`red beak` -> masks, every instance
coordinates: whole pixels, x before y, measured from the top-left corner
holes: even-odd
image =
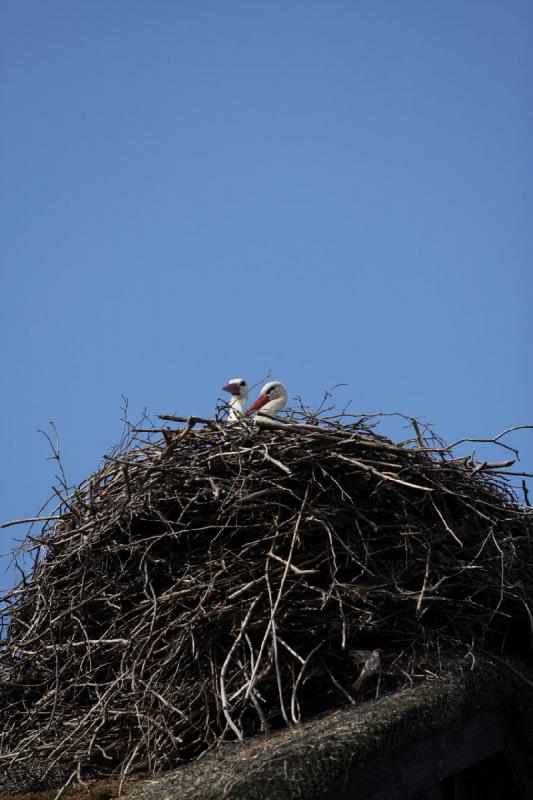
[[[268,401],[268,397],[265,395],[259,395],[249,408],[248,408],[245,415],[249,415],[255,411],[257,411],[265,405]]]
[[[222,386],[222,390],[228,392],[233,396],[240,396],[240,387],[236,384],[229,383],[229,384],[223,387]]]

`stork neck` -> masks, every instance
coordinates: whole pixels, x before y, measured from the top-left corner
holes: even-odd
[[[229,421],[234,421],[242,418],[245,413],[245,399],[239,396],[233,396],[229,402],[229,412],[228,417]]]

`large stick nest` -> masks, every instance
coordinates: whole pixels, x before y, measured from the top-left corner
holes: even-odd
[[[24,547],[38,555],[30,574],[7,598],[0,651],[0,763],[40,761],[48,770],[63,766],[87,774],[161,769],[194,757],[223,738],[240,738],[307,718],[320,711],[368,699],[438,671],[440,657],[474,660],[481,649],[529,651],[531,639],[533,514],[511,491],[502,465],[479,464],[422,435],[415,422],[413,440],[399,445],[373,432],[375,420],[338,417],[319,421],[303,414],[303,424],[289,424],[284,429],[210,422],[199,428],[193,419],[178,432],[137,432],[68,497],[63,495],[57,516],[27,538]],[[357,650],[381,650],[381,670],[360,682]]]

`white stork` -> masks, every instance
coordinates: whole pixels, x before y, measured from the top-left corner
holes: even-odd
[[[229,403],[229,410],[228,421],[234,422],[240,419],[245,415],[246,409],[246,404],[248,396],[248,386],[245,380],[241,378],[235,378],[230,380],[226,386],[222,387],[223,391],[229,392],[231,396]]]
[[[261,390],[259,395],[246,412],[246,416],[258,411],[256,420],[261,423],[264,417],[270,417],[275,416],[286,406],[288,398],[287,392],[283,384],[278,381],[269,381]]]

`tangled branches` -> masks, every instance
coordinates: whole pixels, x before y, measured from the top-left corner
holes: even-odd
[[[304,417],[281,428],[233,425],[189,419],[181,429],[140,430],[95,473],[70,494],[37,536],[28,535],[25,547],[39,555],[31,574],[5,600],[4,637],[0,650],[0,690],[4,712],[0,724],[0,764],[38,760],[49,770],[64,766],[84,774],[156,770],[192,758],[224,737],[238,738],[296,722],[319,711],[368,698],[438,669],[440,655],[474,659],[481,648],[529,651],[532,627],[533,583],[530,571],[533,523],[531,510],[519,504],[502,473],[510,463],[476,464],[469,458],[454,458],[452,449],[424,436],[415,422],[413,440],[399,445],[375,433],[372,420]],[[380,651],[382,667],[361,680],[359,651]]]

